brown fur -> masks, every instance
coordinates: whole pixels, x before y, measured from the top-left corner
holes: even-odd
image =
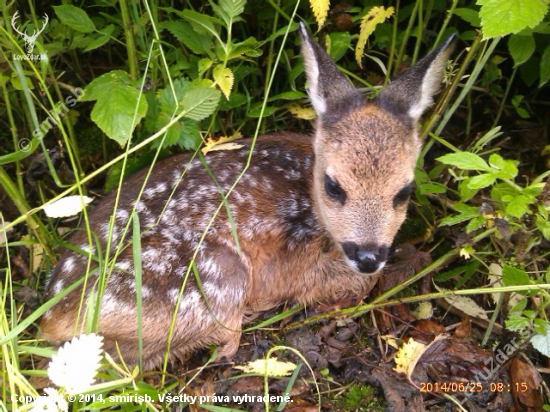
[[[141,171],[123,182],[117,212],[113,211],[116,193],[110,193],[89,214],[90,228],[96,234],[104,255],[107,243],[109,217],[114,213],[115,219],[110,251],[111,259],[118,241],[127,246],[111,262],[100,267],[94,261],[85,286],[65,297],[45,314],[41,322],[42,335],[51,342],[60,343],[83,331],[85,315],[78,309],[98,287],[98,270],[108,279],[101,299],[98,330],[105,338],[106,348],[114,357],[117,344],[124,359],[129,365],[137,362],[137,323],[135,282],[130,234],[122,235],[134,205],[139,215],[141,227],[142,297],[142,318],[144,365],[148,369],[159,365],[167,348],[167,339],[174,310],[178,307],[170,347],[170,357],[183,358],[198,348],[213,344],[219,347],[218,356],[230,356],[237,350],[243,322],[246,317],[288,302],[304,303],[319,300],[366,296],[374,285],[386,258],[387,250],[405,217],[407,195],[398,196],[413,180],[413,171],[420,147],[416,134],[416,121],[398,106],[410,107],[419,101],[407,95],[408,103],[403,103],[398,96],[381,94],[374,102],[365,102],[338,72],[326,55],[302,30],[310,92],[318,117],[315,137],[293,133],[279,133],[259,137],[254,149],[250,168],[227,199],[239,244],[237,248],[229,217],[223,207],[208,229],[208,223],[222,199],[215,184],[198,160],[180,155],[163,160],[154,167],[140,200],[136,203],[146,171]],[[250,141],[243,141],[244,147],[237,151],[209,153],[205,160],[225,194],[243,168],[250,148]],[[65,250],[51,275],[45,298],[49,299],[85,275],[88,254]],[[440,76],[441,61],[447,54],[446,46],[427,57],[426,70]],[[345,202],[331,198],[324,187],[328,174],[345,193]],[[89,251],[86,231],[78,231],[70,237],[70,243]],[[419,94],[426,80],[409,79],[416,85],[402,84],[398,89],[411,87]],[[201,285],[188,267],[196,250],[195,264]],[[177,178],[189,162],[189,168],[181,181]],[[90,255],[98,254],[94,245]]]

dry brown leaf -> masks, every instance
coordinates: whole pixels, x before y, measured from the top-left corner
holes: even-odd
[[[466,315],[479,319],[489,321],[488,317],[485,310],[478,305],[474,300],[468,297],[459,295],[455,295],[442,298],[449,304],[459,310]],[[442,288],[434,284],[436,289],[441,292],[446,292],[450,290]]]

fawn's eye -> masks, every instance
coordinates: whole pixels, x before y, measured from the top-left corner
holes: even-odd
[[[325,185],[325,190],[328,196],[333,199],[339,201],[343,206],[346,199],[346,194],[338,183],[330,178],[328,175],[325,175],[324,183]]]
[[[414,189],[414,183],[410,183],[410,184],[402,188],[393,199],[393,204],[394,208],[401,206],[402,206],[407,203]]]

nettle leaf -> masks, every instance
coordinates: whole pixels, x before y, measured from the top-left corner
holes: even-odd
[[[95,79],[85,88],[85,93],[79,97],[79,101],[91,101],[99,99],[110,92],[114,84],[121,83],[131,86],[135,84],[129,75],[129,74],[122,70],[116,70],[111,72],[103,74]]]
[[[128,142],[136,126],[146,114],[148,105],[146,100],[136,88],[128,86],[122,83],[117,83],[112,86],[110,93],[98,99],[91,113],[91,118],[106,135],[123,146]]]
[[[142,96],[135,83],[125,71],[117,70],[103,75],[94,80],[86,87],[85,92],[80,98],[81,101],[86,101],[97,100],[91,113],[91,118],[108,137],[116,141],[122,146],[126,144],[137,125],[146,114],[148,106],[146,99]]]
[[[519,331],[527,327],[530,327],[530,320],[527,318],[520,315],[513,314],[508,317],[509,318],[505,321],[506,329],[507,329],[513,332],[515,331]]]
[[[531,32],[526,35],[512,34],[508,40],[508,48],[511,55],[514,61],[514,67],[516,67],[523,63],[529,59],[533,53],[535,49],[535,41],[533,36]]]
[[[176,79],[172,82],[174,88],[173,92],[169,85],[164,89],[159,92],[158,99],[159,105],[161,110],[167,114],[171,114],[176,108],[176,102],[179,102],[183,97],[190,87],[189,81],[184,78]],[[178,100],[174,100],[174,96]]]
[[[485,173],[487,174],[483,174],[471,177],[468,181],[468,188],[471,189],[477,190],[491,185],[495,182],[496,178],[494,174],[490,173]]]
[[[531,337],[530,341],[534,348],[547,357],[550,357],[550,325],[546,322],[545,329],[545,334],[538,333],[532,337]]]
[[[90,33],[96,31],[95,25],[84,10],[75,6],[68,4],[64,4],[66,5],[53,6],[55,12],[60,21],[74,30],[79,32],[86,33]]]
[[[539,24],[547,13],[549,3],[539,0],[477,0],[477,4],[482,6],[479,13],[481,20],[482,31],[484,39],[500,36],[504,36],[513,33],[517,33],[528,27],[533,28]]]
[[[476,154],[468,152],[458,152],[454,153],[451,153],[440,157],[435,159],[445,164],[457,167],[463,170],[473,170],[489,172],[491,171],[491,169],[484,159]]]
[[[188,91],[184,96],[180,103],[181,103],[185,111],[185,117],[197,121],[199,121],[209,116],[214,112],[218,105],[221,95],[219,91],[210,87],[198,87]]]

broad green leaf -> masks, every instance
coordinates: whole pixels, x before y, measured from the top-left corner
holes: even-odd
[[[84,10],[75,6],[68,4],[57,6],[53,6],[55,12],[61,22],[76,31],[84,33],[89,33],[94,32],[96,28],[93,22]]]
[[[132,86],[133,82],[128,73],[121,70],[116,70],[105,74],[104,74],[95,79],[85,88],[85,93],[79,97],[79,101],[90,101],[99,99],[110,93],[115,85],[120,83]]]
[[[541,22],[548,10],[548,2],[537,0],[477,0],[477,4],[481,6],[479,14],[481,19],[482,30],[484,39],[516,33],[526,28],[533,28]]]
[[[493,153],[489,158],[489,163],[494,169],[493,173],[497,178],[504,179],[513,179],[518,175],[518,170],[516,165],[517,161],[503,159],[499,154]]]
[[[545,335],[538,333],[531,337],[530,341],[534,348],[547,357],[550,357],[550,326],[547,322],[545,329]]]
[[[226,67],[222,64],[218,64],[213,70],[213,76],[216,83],[228,101],[229,99],[234,81],[234,77],[232,71]]]
[[[346,32],[333,32],[329,34],[330,43],[328,51],[331,58],[334,62],[336,62],[343,57],[346,52],[349,48],[351,43],[351,37],[350,33]]]
[[[481,22],[478,11],[475,10],[470,8],[457,8],[454,10],[454,14],[458,16],[463,20],[469,23],[473,26],[478,28],[481,24]]]
[[[550,221],[539,215],[540,216],[537,216],[535,224],[545,239],[550,240]]]
[[[426,194],[441,193],[445,193],[447,189],[446,186],[440,183],[434,182],[428,182],[424,183],[420,183],[419,188],[420,194],[424,195]]]
[[[486,174],[482,174],[480,175],[474,176],[469,179],[468,186],[471,189],[479,189],[484,188],[491,185],[495,182],[496,179],[493,173],[486,173]]]
[[[479,190],[480,189],[473,189],[469,187],[470,179],[472,178],[468,177],[463,180],[459,182],[459,188],[458,186],[461,202],[465,202],[471,199]]]
[[[491,169],[484,159],[476,154],[468,152],[458,152],[452,153],[437,158],[437,160],[445,164],[457,167],[463,170],[471,170],[484,171],[488,172],[492,170]]]
[[[486,224],[486,220],[484,216],[478,216],[476,217],[471,219],[468,223],[466,227],[466,233],[470,233],[473,231],[483,227]]]
[[[196,54],[202,54],[206,53],[212,49],[211,36],[199,35],[191,26],[191,24],[181,20],[179,21],[167,21],[162,23],[161,27],[167,29],[177,40]]]
[[[185,117],[197,121],[199,121],[209,116],[214,112],[218,105],[221,95],[219,91],[213,88],[207,87],[197,87],[186,92],[181,102],[182,105],[185,111]]]
[[[114,29],[114,24],[113,26],[112,24],[107,26],[99,32],[102,34],[96,38],[92,40],[84,50],[84,52],[87,52],[93,50],[102,46],[108,42]]]
[[[250,37],[242,42],[229,45],[227,51],[227,60],[235,59],[244,55],[251,57],[259,57],[262,53],[261,49],[259,49],[260,44],[254,37]]]
[[[455,203],[454,206],[459,213],[458,215],[450,216],[443,218],[440,222],[440,226],[452,226],[462,222],[467,221],[474,218],[479,216],[479,212],[477,208],[466,205],[462,203]]]
[[[249,117],[258,118],[262,116],[261,105],[258,105],[258,106],[251,109],[247,114]],[[263,112],[263,117],[265,117],[269,116],[274,113],[277,109],[277,107],[270,106],[266,106]]]
[[[273,96],[268,99],[268,102],[271,102],[279,100],[297,100],[306,97],[306,94],[303,92],[293,90],[295,91],[289,91],[281,93],[277,95]]]
[[[535,49],[535,41],[531,32],[527,35],[512,34],[508,40],[508,48],[511,55],[514,61],[514,67],[516,67],[523,63],[529,59],[533,53]]]
[[[524,270],[518,269],[512,266],[504,265],[502,268],[503,277],[502,275],[502,281],[505,286],[513,286],[528,285],[532,284],[531,278],[528,275]]]
[[[243,13],[246,0],[220,0],[219,5],[216,5],[214,2],[210,1],[211,6],[215,13],[220,17],[221,17],[225,24],[225,27],[228,28],[236,21],[238,16]]]
[[[121,82],[110,84],[109,92],[99,97],[91,113],[91,118],[108,137],[116,141],[123,147],[130,138],[136,126],[146,114],[148,105],[143,95],[140,99],[140,91]]]
[[[221,43],[218,32],[217,26],[221,25],[221,22],[217,19],[213,17],[202,14],[192,10],[184,10],[178,13],[190,23],[198,34],[208,34],[216,38]]]
[[[525,317],[518,315],[513,314],[515,315],[509,315],[508,319],[505,321],[506,329],[507,329],[514,332],[514,331],[518,331],[530,326],[530,320]]]
[[[528,205],[534,202],[534,199],[524,195],[517,195],[510,200],[505,209],[506,213],[517,218],[521,218],[525,213],[530,213],[530,208],[529,210]]]
[[[161,111],[165,112],[166,114],[171,115],[176,108],[176,102],[178,102],[183,98],[184,94],[188,91],[190,87],[189,82],[185,78],[175,79],[172,83],[174,88],[173,92],[168,84],[165,89],[161,90],[158,96],[158,101]]]
[[[542,54],[540,65],[540,76],[539,87],[541,87],[545,84],[547,83],[550,78],[550,45],[548,45]]]

